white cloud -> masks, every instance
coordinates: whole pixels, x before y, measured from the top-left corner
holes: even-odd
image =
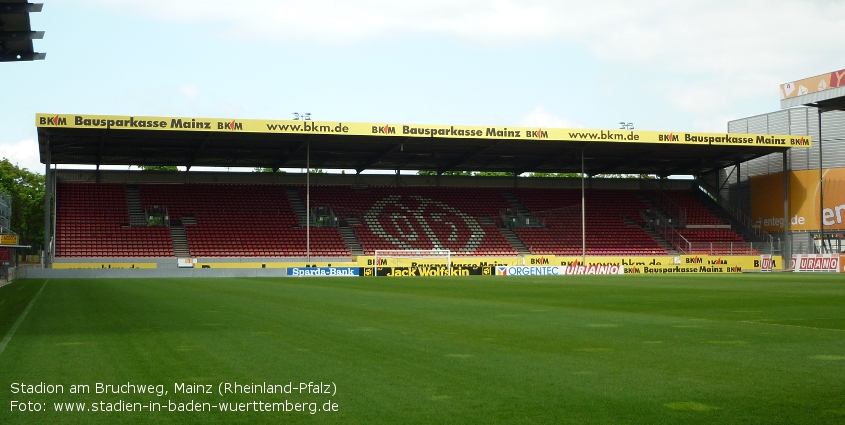
[[[196,101],[200,95],[200,91],[199,87],[195,84],[191,84],[185,83],[187,84],[182,84],[178,86],[179,92],[186,98],[192,102]]]
[[[292,42],[304,39],[329,43],[345,43],[388,34],[407,33],[446,34],[488,43],[518,43],[562,40],[587,45],[599,55],[609,59],[659,59],[669,55],[681,58],[660,64],[667,67],[696,65],[707,68],[734,68],[739,71],[737,61],[747,64],[750,58],[771,60],[796,59],[817,54],[845,44],[840,35],[845,18],[845,3],[829,1],[783,0],[775,6],[759,0],[717,0],[686,2],[671,0],[631,1],[623,0],[465,0],[458,2],[447,0],[363,0],[352,2],[340,0],[241,0],[236,7],[224,0],[84,0],[89,3],[127,9],[167,21],[215,23],[223,33],[237,37]],[[812,23],[814,43],[800,36],[803,23]],[[727,63],[718,60],[727,58],[735,60]]]
[[[374,38],[410,34],[445,35],[493,46],[560,42],[588,48],[599,58],[611,64],[636,64],[675,74],[690,75],[717,75],[723,79],[777,76],[778,81],[800,78],[838,69],[845,45],[841,30],[845,25],[845,2],[818,0],[783,0],[775,4],[758,0],[715,0],[688,2],[672,0],[631,1],[625,0],[466,0],[458,2],[447,0],[364,0],[352,2],[340,0],[241,0],[236,7],[224,0],[83,0],[97,5],[123,9],[168,21],[210,23],[224,36],[282,43],[301,43],[304,39],[313,43],[346,44]],[[807,26],[812,26],[812,38],[804,36]]]
[[[6,142],[0,143],[0,157],[7,158],[11,163],[15,164],[20,168],[26,168],[35,173],[44,174],[44,165],[40,163],[40,155],[37,141],[33,139],[26,139],[16,142]]]
[[[527,6],[520,2],[505,0],[486,1],[476,0],[457,2],[442,0],[410,0],[399,2],[388,0],[365,0],[353,2],[334,0],[291,1],[261,0],[242,0],[235,8],[230,1],[211,0],[86,0],[90,3],[127,9],[163,20],[182,22],[212,22],[221,24],[221,32],[231,37],[294,42],[305,40],[327,43],[347,43],[385,34],[405,32],[451,34],[471,39],[503,41],[528,37],[553,36],[555,31],[554,15],[543,2]]]
[[[550,113],[542,106],[538,106],[521,119],[521,126],[532,127],[568,128],[583,128],[584,126],[574,121],[558,117]]]
[[[405,35],[429,35],[444,36],[492,47],[531,44],[549,46],[549,54],[565,53],[583,47],[607,65],[602,71],[623,78],[631,72],[653,76],[646,84],[653,87],[653,96],[689,114],[711,114],[711,119],[735,103],[771,99],[773,109],[778,104],[778,84],[842,68],[841,58],[845,55],[845,2],[824,0],[782,0],[775,3],[758,0],[713,0],[691,1],[663,0],[634,1],[624,0],[409,0],[363,0],[352,2],[340,0],[241,0],[234,8],[229,0],[81,0],[169,21],[209,23],[221,36],[279,43],[346,44]]]

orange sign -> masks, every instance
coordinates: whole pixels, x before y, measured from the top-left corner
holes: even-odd
[[[781,99],[786,99],[839,87],[845,85],[845,70],[841,70],[788,83],[780,85],[781,95]]]
[[[790,229],[813,231],[821,228],[820,220],[823,220],[825,229],[836,230],[845,230],[845,168],[824,169],[823,181],[824,208],[820,210],[820,190],[818,170],[793,171],[789,173],[789,203]],[[783,173],[751,177],[752,213],[755,224],[767,231],[782,231],[784,227],[783,194]]]

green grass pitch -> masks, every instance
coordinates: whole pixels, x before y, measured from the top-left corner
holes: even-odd
[[[396,278],[162,279],[22,280],[0,288],[0,423],[176,423],[433,423],[714,424],[845,424],[845,279],[840,275],[782,274],[681,276]],[[157,386],[167,394],[96,393],[97,383],[132,388],[125,384]],[[232,384],[279,384],[277,393],[219,393],[219,389]],[[331,395],[311,390],[300,391],[300,383],[329,383]],[[63,387],[61,394],[37,394],[39,383]],[[91,412],[95,405],[98,410],[130,406],[141,411]],[[56,412],[70,404],[87,412]],[[186,388],[204,390],[211,387],[213,394],[186,392]],[[245,411],[222,412],[220,404]],[[211,411],[178,411],[189,406]]]

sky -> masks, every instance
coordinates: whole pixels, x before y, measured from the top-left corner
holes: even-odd
[[[33,30],[46,31],[44,40],[35,40],[35,51],[48,54],[45,61],[0,64],[0,156],[41,174],[34,119],[36,113],[184,116],[254,119],[291,119],[294,112],[310,112],[315,120],[428,124],[494,125],[616,129],[622,121],[642,130],[724,132],[729,120],[778,110],[780,84],[845,68],[845,0],[706,0],[690,1],[668,0],[403,0],[308,0],[43,0],[43,12],[31,14]]]

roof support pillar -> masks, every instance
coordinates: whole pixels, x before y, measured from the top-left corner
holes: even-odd
[[[792,247],[790,233],[789,190],[789,178],[788,171],[789,167],[788,158],[788,150],[783,151],[783,175],[784,223],[784,229],[782,247],[783,265],[781,270],[788,271],[792,269]]]
[[[53,233],[51,228],[52,220],[52,216],[51,199],[54,192],[52,189],[55,176],[51,171],[51,146],[50,148],[49,137],[46,142],[45,157],[45,186],[44,209],[44,239],[43,262],[44,268],[51,268],[53,255],[52,248],[52,237]]]
[[[823,181],[824,175],[823,167],[822,131],[822,112],[821,108],[817,108],[818,115],[819,135],[818,144],[819,142],[819,199],[820,203],[819,210],[821,248],[820,246],[821,253],[826,253],[825,234],[824,209],[824,185]]]

